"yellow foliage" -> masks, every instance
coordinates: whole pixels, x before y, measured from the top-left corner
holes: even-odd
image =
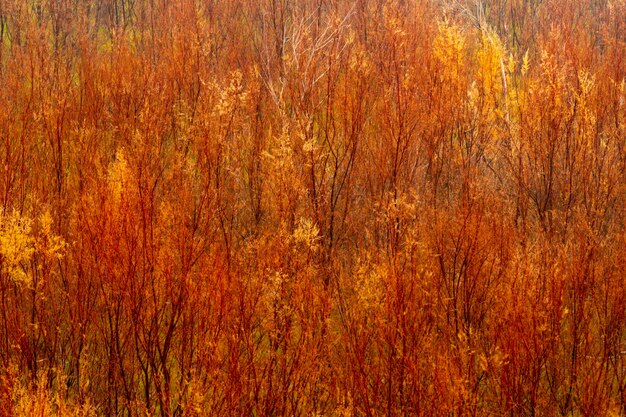
[[[206,400],[206,396],[201,383],[193,374],[192,376],[187,382],[187,398],[183,406],[184,414],[186,416],[202,416],[206,414],[204,409]]]
[[[443,74],[447,78],[458,79],[463,70],[465,63],[465,50],[466,42],[465,37],[460,29],[456,26],[443,20],[438,26],[437,34],[433,42],[433,52],[435,57],[440,61],[444,68]]]
[[[19,215],[15,210],[12,214],[0,213],[0,254],[2,257],[2,272],[7,274],[15,281],[29,283],[29,278],[25,272],[23,267],[26,262],[30,261],[34,251],[34,240],[31,234],[31,220]]]
[[[40,237],[36,244],[36,250],[48,258],[61,258],[63,255],[63,250],[65,249],[66,243],[63,238],[54,234],[51,229],[53,220],[49,211],[45,211],[40,217],[39,220],[41,228]]]
[[[115,161],[110,164],[108,174],[109,185],[111,193],[115,202],[119,203],[123,191],[126,185],[128,178],[128,164],[125,155],[124,150],[121,148],[117,150],[115,157]]]
[[[362,76],[368,75],[371,71],[373,66],[370,58],[366,50],[360,47],[355,47],[356,51],[351,54],[349,61],[349,66],[350,70],[355,72]]]
[[[581,116],[581,120],[580,120],[582,127],[588,130],[593,128],[596,123],[596,116],[594,111],[589,102],[590,97],[595,85],[595,77],[586,70],[582,70],[578,72],[579,90],[575,95],[577,102],[578,102],[579,112]]]
[[[527,49],[523,57],[521,72],[522,76],[524,76],[527,74],[530,67],[530,64],[529,53]]]
[[[504,73],[503,71],[504,49],[498,36],[494,33],[483,33],[481,47],[477,53],[476,57],[478,64],[478,78],[482,85],[483,91],[488,101],[490,101],[497,97],[501,92]]]
[[[378,308],[382,305],[384,292],[383,289],[383,278],[386,274],[385,268],[377,265],[371,265],[369,259],[360,260],[354,278],[356,294],[359,307],[364,311],[370,311]]]
[[[297,228],[294,230],[293,237],[294,242],[297,243],[306,245],[308,248],[314,251],[318,249],[319,233],[319,229],[315,223],[308,219],[302,219],[300,221]]]
[[[61,417],[94,417],[97,415],[95,407],[88,400],[82,405],[67,401],[62,393],[51,394],[46,388],[47,384],[45,378],[41,378],[36,389],[37,390],[30,390],[22,385],[19,381],[14,381],[14,385],[12,389],[12,396],[13,404],[12,411],[14,416],[19,417],[41,416],[42,417],[54,416]],[[65,378],[60,378],[61,383]]]
[[[231,75],[229,85],[220,92],[220,99],[214,110],[220,117],[232,114],[235,109],[244,105],[247,99],[248,94],[243,85],[243,76],[241,71],[236,70]]]

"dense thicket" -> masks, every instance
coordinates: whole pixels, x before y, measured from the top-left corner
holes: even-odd
[[[422,416],[626,416],[626,2],[622,0],[254,0],[0,0],[0,415]]]

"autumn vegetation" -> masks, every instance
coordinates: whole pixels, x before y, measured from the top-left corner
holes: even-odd
[[[626,0],[0,0],[0,416],[626,416]]]

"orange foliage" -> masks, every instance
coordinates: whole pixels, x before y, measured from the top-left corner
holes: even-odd
[[[319,416],[477,416],[626,416],[626,101],[626,2],[622,0],[449,0],[263,0],[259,1],[151,0],[0,0],[0,415]]]

